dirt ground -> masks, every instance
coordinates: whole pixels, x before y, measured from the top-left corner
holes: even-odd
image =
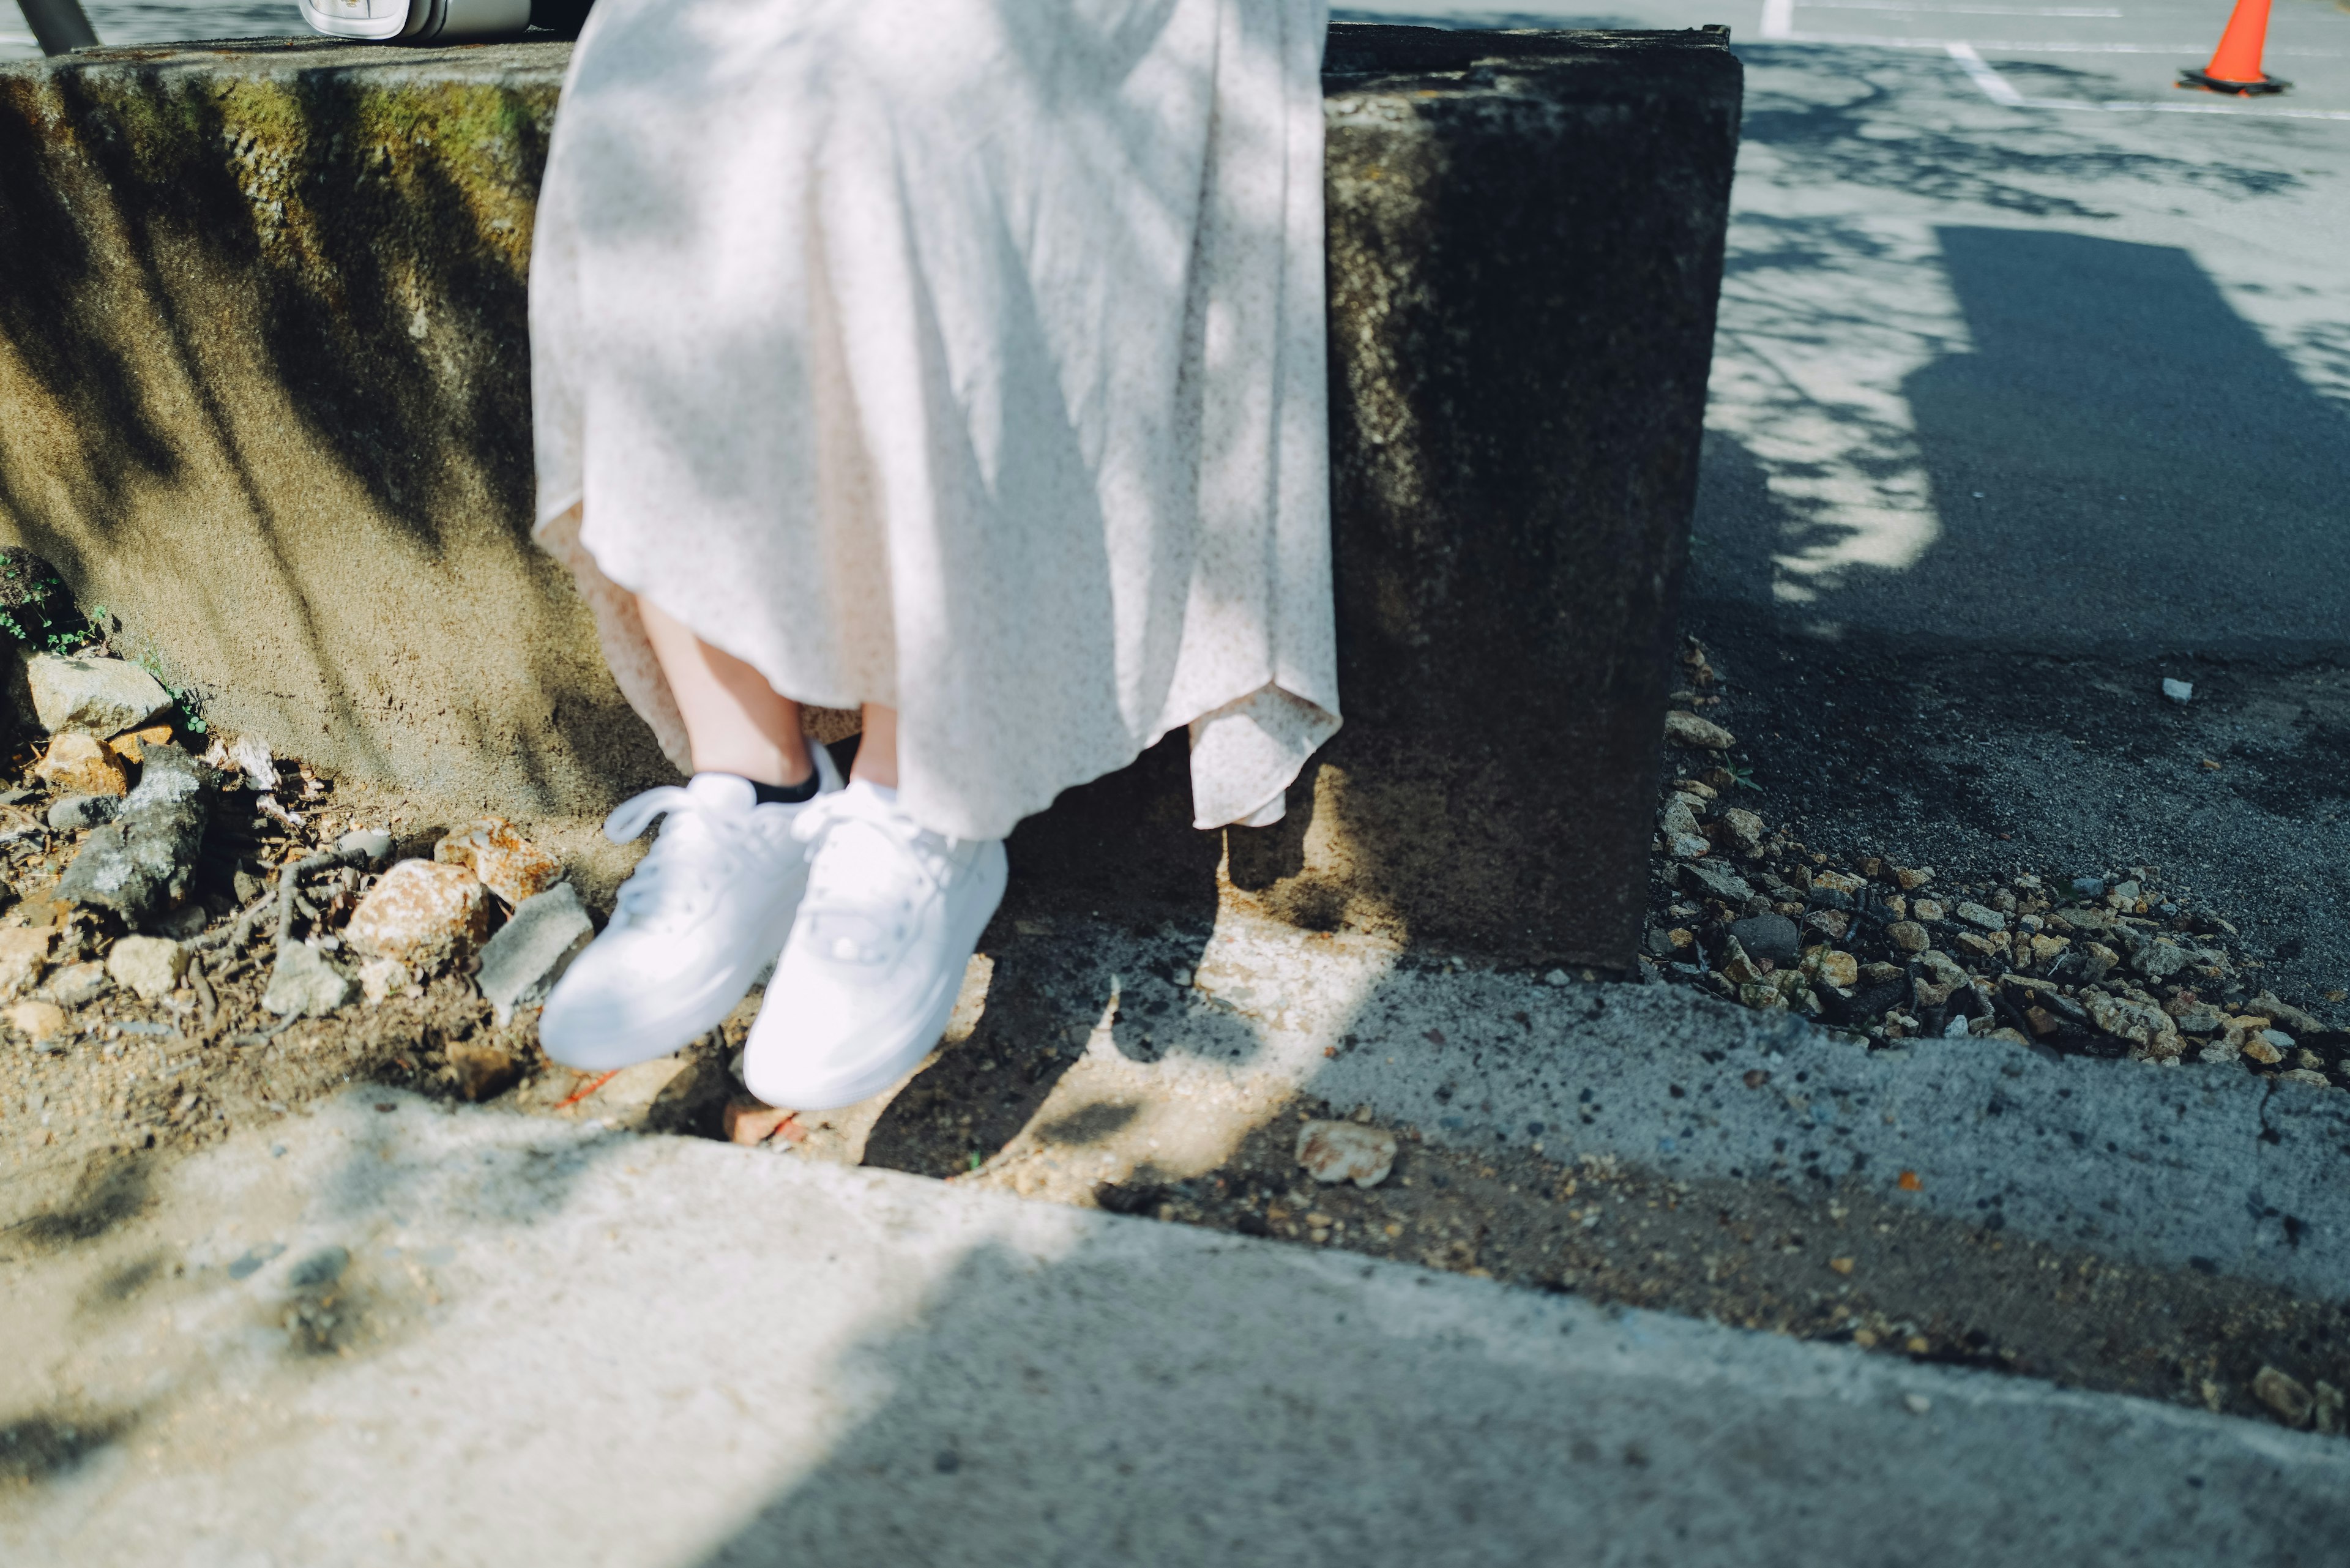
[[[2309,1386],[2350,1386],[2350,1303],[2311,1300],[2208,1272],[2145,1271],[2008,1236],[1996,1212],[1969,1225],[1888,1207],[1863,1192],[1794,1182],[1676,1182],[1611,1162],[1563,1165],[1529,1152],[1481,1159],[1423,1142],[1406,1126],[1394,1174],[1374,1189],[1317,1186],[1295,1163],[1296,1120],[1351,1109],[1297,1100],[1273,1108],[1219,1169],[1164,1179],[1142,1158],[1126,1179],[1059,1196],[1133,1214],[1371,1255],[1753,1328],[2259,1417],[2251,1378],[2272,1365]],[[15,1041],[0,1055],[0,1254],[40,1250],[100,1231],[138,1210],[161,1165],[236,1127],[270,1119],[347,1082],[385,1083],[442,1098],[480,1098],[523,1114],[599,1118],[656,1135],[724,1137],[726,1104],[740,1093],[727,1068],[759,1002],[755,992],[723,1028],[669,1062],[594,1077],[553,1066],[536,1052],[532,1012],[502,1029],[463,973],[439,975],[422,992],[285,1024],[259,1007],[269,960],[267,938],[205,974],[209,1003],[191,986],[157,1003],[116,987],[72,1010],[69,1028],[44,1042]],[[983,1166],[1027,1128],[1075,1054],[1061,1030],[1007,991],[988,1017],[961,1016],[946,1050],[886,1105],[868,1107],[853,1139],[772,1137],[764,1147],[782,1158],[852,1158],[944,1179],[988,1181]],[[261,874],[355,826],[394,825],[401,854],[425,854],[448,823],[391,797],[367,796],[318,781],[297,830],[225,799],[198,888],[210,930],[227,926]],[[120,933],[102,917],[61,911],[46,898],[71,847],[29,852],[18,845],[7,869],[16,896],[0,925],[61,921],[73,955],[98,960]],[[602,904],[624,863],[605,854],[584,878]],[[1025,940],[1007,915],[982,945],[983,954]],[[578,846],[577,825],[521,825],[534,835]],[[36,815],[47,802],[36,793],[11,804]]]

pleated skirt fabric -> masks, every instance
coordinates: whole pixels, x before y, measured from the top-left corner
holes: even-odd
[[[1198,825],[1271,820],[1305,761],[1339,725],[1330,582],[1322,206],[1322,0],[599,0],[572,60],[539,203],[530,290],[540,541],[577,574],[619,685],[682,768],[685,735],[634,607],[639,594],[803,703],[836,710],[879,702],[899,710],[900,801],[923,826],[962,837],[997,837],[1066,788],[1121,767],[1162,736],[1188,726]]]

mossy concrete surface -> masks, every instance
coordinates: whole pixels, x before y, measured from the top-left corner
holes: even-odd
[[[533,493],[525,297],[534,200],[567,54],[563,45],[518,45],[424,52],[290,40],[84,53],[67,60],[0,67],[0,234],[8,263],[0,294],[0,527],[57,564],[85,607],[101,603],[123,623],[117,641],[143,651],[223,729],[261,732],[282,752],[437,795],[532,811],[594,809],[669,771],[603,670],[585,606],[525,537]]]
[[[293,39],[95,51],[0,71],[0,536],[36,548],[214,722],[340,772],[515,813],[594,813],[671,772],[605,672],[585,607],[526,537],[532,502],[525,296],[533,205],[569,45],[544,42],[412,51]],[[1544,961],[1630,964],[1737,130],[1740,72],[1720,33],[1509,35],[1338,26],[1328,62],[1333,444],[1345,732],[1301,781],[1282,827],[1195,835],[1172,754],[1070,795],[1014,841],[1032,882],[1177,902],[1239,898],[1307,926],[1371,925]]]

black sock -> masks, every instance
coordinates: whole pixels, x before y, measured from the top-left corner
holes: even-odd
[[[814,798],[819,791],[820,775],[812,766],[808,776],[798,784],[785,785],[775,784],[746,779],[754,790],[755,805],[775,804],[794,805],[805,803]]]

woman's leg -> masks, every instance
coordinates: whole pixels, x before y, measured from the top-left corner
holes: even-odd
[[[689,628],[641,596],[637,602],[646,634],[678,705],[687,731],[695,771],[733,774],[759,784],[789,787],[806,782],[813,771],[798,703],[779,695],[752,666],[701,641]],[[888,783],[895,783],[894,729],[891,725]],[[861,776],[868,776],[861,750],[857,769]]]
[[[898,785],[897,711],[892,708],[868,703],[862,707],[862,732],[851,770],[851,778],[894,790]]]

